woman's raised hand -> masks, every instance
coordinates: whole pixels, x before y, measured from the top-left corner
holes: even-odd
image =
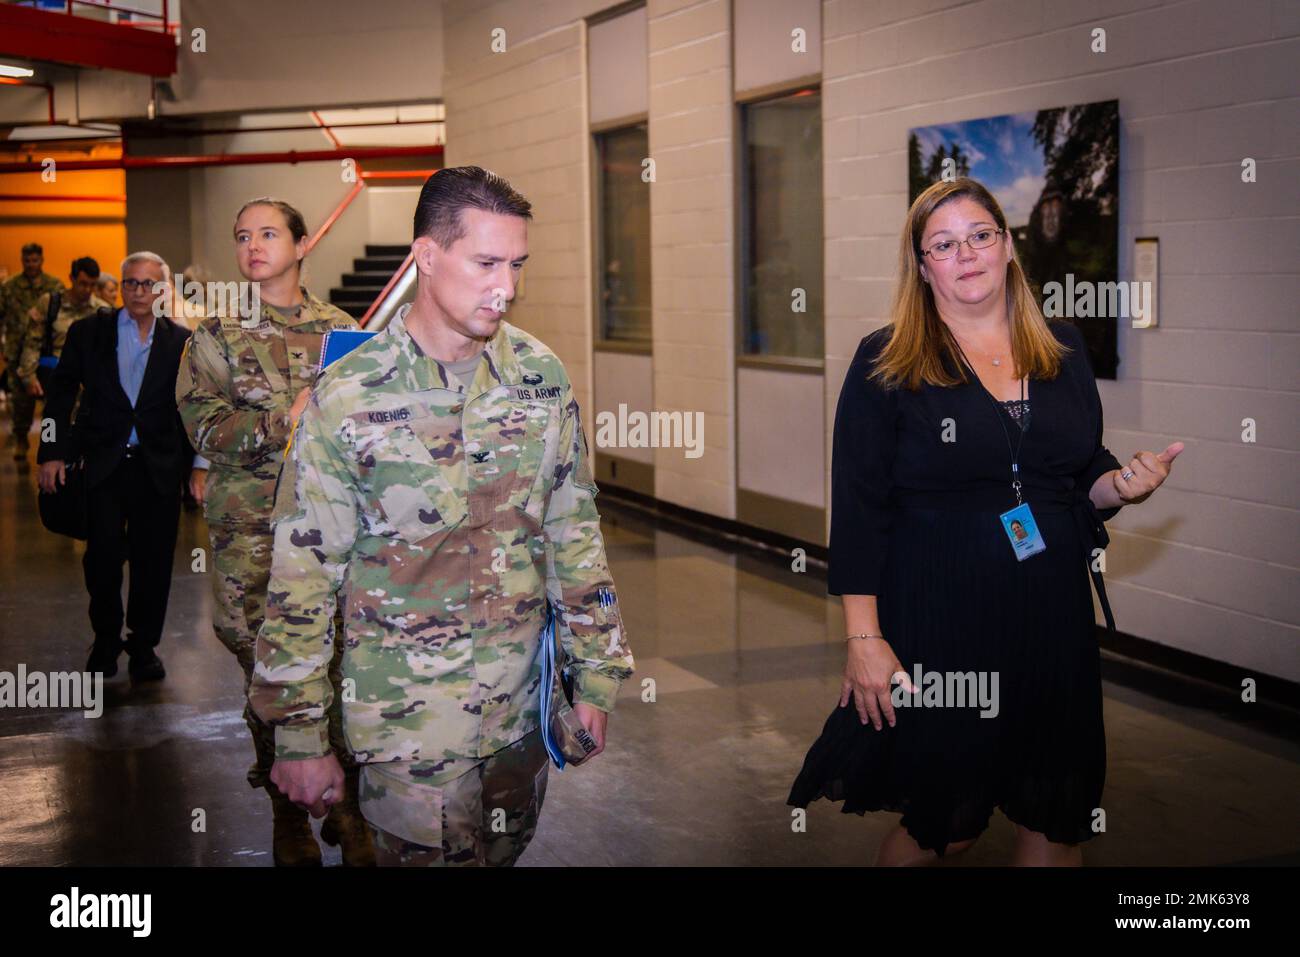
[[[1170,473],[1170,468],[1174,460],[1185,448],[1183,442],[1173,442],[1162,452],[1157,454],[1149,451],[1138,451],[1126,468],[1113,472],[1114,484],[1118,495],[1127,504],[1137,504],[1145,500],[1163,483]],[[1129,478],[1124,477],[1126,471],[1132,473]]]

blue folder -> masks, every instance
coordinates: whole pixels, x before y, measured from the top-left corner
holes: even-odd
[[[349,353],[378,333],[373,331],[342,329],[333,329],[326,332],[322,344],[321,359],[318,372],[322,371],[336,361]]]
[[[553,737],[551,725],[552,687],[555,679],[556,653],[555,614],[548,601],[546,624],[542,633],[543,648],[541,658],[542,670],[540,682],[540,728],[544,745],[549,756],[558,770],[564,770],[566,761]]]

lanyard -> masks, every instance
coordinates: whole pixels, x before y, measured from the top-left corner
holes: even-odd
[[[956,342],[957,346],[977,383],[993,405],[999,422],[1003,430],[1011,458],[1012,487],[1016,497],[1016,506],[1022,505],[1021,484],[1019,477],[1019,471],[1018,460],[1023,439],[1029,425],[1028,419],[1020,427],[1020,437],[1013,451],[1010,440],[1003,417],[1002,411],[997,402],[984,386],[965,355],[960,343]],[[1025,398],[1025,384],[1023,378],[1020,383],[1021,391],[1022,415]],[[953,341],[957,342],[954,335]]]

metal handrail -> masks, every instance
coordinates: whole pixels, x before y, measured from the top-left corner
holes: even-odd
[[[413,253],[408,253],[403,263],[390,279],[375,301],[359,321],[362,328],[378,331],[385,328],[400,307],[417,277],[417,268],[414,262]]]
[[[91,7],[98,10],[106,10],[129,14],[151,20],[158,20],[162,32],[173,33],[172,26],[179,27],[179,23],[170,21],[168,16],[169,0],[162,0],[162,14],[156,14],[131,8],[116,6],[108,3],[96,2],[89,0],[66,0],[65,11],[67,15],[76,15],[73,10],[74,4]],[[138,27],[144,25],[132,22],[121,24],[130,27]]]

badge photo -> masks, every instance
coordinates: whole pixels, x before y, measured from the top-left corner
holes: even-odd
[[[1004,513],[999,516],[1017,559],[1021,561],[1026,558],[1045,550],[1046,546],[1038,529],[1028,503],[1024,503],[1019,506]]]

